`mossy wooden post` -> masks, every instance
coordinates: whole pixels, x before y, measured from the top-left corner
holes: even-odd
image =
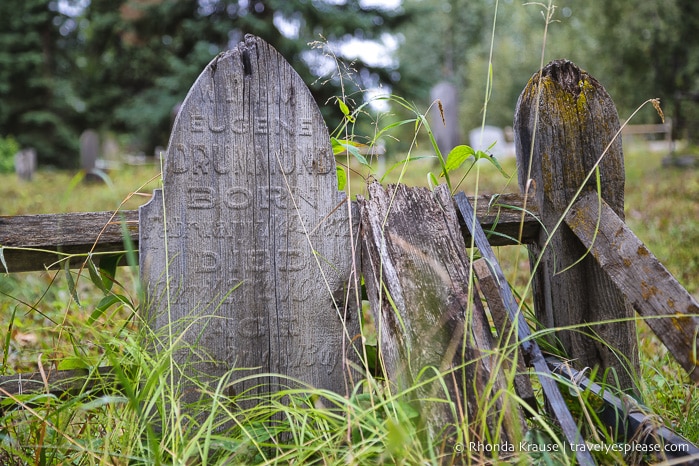
[[[299,76],[274,48],[255,36],[248,36],[235,48],[219,55],[205,68],[189,92],[176,119],[166,155],[162,190],[156,190],[152,200],[140,209],[140,261],[142,278],[147,294],[147,319],[162,341],[179,345],[176,360],[184,365],[184,375],[211,384],[212,391],[223,375],[237,368],[231,379],[258,374],[281,374],[310,385],[344,394],[350,391],[347,360],[355,357],[352,342],[359,332],[357,312],[345,305],[352,264],[349,206],[344,193],[338,192],[335,163],[326,126],[314,100]],[[294,383],[289,379],[266,376],[228,385],[225,394],[262,395]],[[189,401],[199,394],[184,397]]]
[[[638,367],[635,335],[634,312],[612,282],[578,239],[561,220],[581,186],[587,191],[596,189],[595,167],[598,161],[602,197],[621,218],[624,214],[624,165],[621,139],[617,135],[620,125],[616,109],[610,96],[596,79],[568,60],[558,60],[550,63],[530,79],[519,99],[514,120],[515,139],[520,189],[526,193],[534,192],[543,225],[539,238],[530,248],[532,266],[537,264],[533,284],[534,300],[537,318],[547,328],[578,326],[574,329],[555,333],[578,367],[614,368],[622,389],[632,389],[633,384],[629,368],[635,372]],[[622,322],[595,324],[613,319],[630,319]]]

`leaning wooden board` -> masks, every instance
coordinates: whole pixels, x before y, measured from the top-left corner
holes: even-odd
[[[582,195],[565,217],[566,223],[589,250],[606,274],[669,350],[695,383],[699,383],[698,357],[699,351],[699,302],[683,288],[663,265],[633,233],[619,216],[593,191]]]

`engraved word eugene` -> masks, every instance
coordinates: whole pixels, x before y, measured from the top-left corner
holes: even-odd
[[[192,133],[208,131],[214,133],[228,129],[232,134],[247,134],[251,132],[256,138],[275,133],[296,140],[299,145],[295,149],[303,155],[303,163],[310,174],[327,174],[333,169],[324,147],[314,147],[302,140],[308,138],[310,143],[312,120],[301,118],[296,128],[277,117],[271,126],[267,117],[254,117],[251,129],[247,120],[232,120],[229,127],[224,126],[218,127],[213,126],[210,119],[207,126],[206,117],[203,113],[189,113],[190,129]],[[182,174],[190,171],[194,174],[208,174],[211,170],[219,174],[232,173],[236,175],[243,175],[247,173],[247,162],[241,151],[241,146],[230,143],[221,144],[215,142],[207,144],[195,143],[174,143],[169,152],[171,172]],[[269,166],[258,167],[273,175],[279,167],[284,174],[290,174],[296,170],[296,157],[287,157],[280,160],[273,158],[269,162]],[[269,160],[265,157],[256,161],[264,165]]]

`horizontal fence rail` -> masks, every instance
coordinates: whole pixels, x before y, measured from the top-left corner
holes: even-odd
[[[138,250],[139,225],[138,220],[138,211],[128,210],[115,213],[111,211],[99,212],[8,216],[0,216],[0,246],[2,254],[2,271],[11,273],[63,268],[65,260],[70,260],[70,268],[80,268],[90,254],[97,264],[103,254],[122,253],[126,250],[125,233],[134,250]],[[522,234],[521,243],[528,244],[538,236],[539,227],[534,202],[526,202],[521,194],[503,194],[497,196],[487,195],[469,196],[469,200],[476,208],[478,217],[484,230],[489,233],[489,240],[492,246],[517,245],[521,225]],[[470,236],[465,225],[461,225],[468,245]]]
[[[65,260],[70,260],[71,267],[80,267],[85,261],[88,254],[95,254],[96,259],[105,253],[125,252],[125,233],[128,241],[133,241],[134,248],[138,248],[138,211],[124,211],[116,213],[109,212],[100,212],[4,216],[0,217],[0,244],[3,261],[3,272],[10,273],[62,268]]]

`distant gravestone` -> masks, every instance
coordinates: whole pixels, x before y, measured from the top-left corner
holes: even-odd
[[[147,319],[152,329],[184,338],[183,349],[177,353],[177,360],[187,364],[184,375],[215,384],[232,369],[252,369],[260,378],[230,385],[226,393],[264,394],[293,383],[284,377],[276,378],[268,374],[280,374],[314,386],[345,394],[350,389],[347,359],[357,360],[353,343],[360,331],[356,308],[347,305],[353,253],[350,237],[350,207],[344,193],[338,192],[335,163],[326,126],[317,106],[300,77],[272,47],[257,37],[248,36],[235,48],[218,56],[206,67],[189,92],[176,119],[167,151],[162,190],[156,190],[151,201],[140,209],[140,259],[142,279],[147,293]],[[252,375],[249,370],[234,374],[233,378]]]
[[[459,102],[457,87],[450,83],[445,81],[439,83],[433,87],[430,93],[431,102],[441,101],[442,111],[436,103],[430,111],[430,123],[432,131],[438,146],[444,157],[457,145],[461,143],[461,131],[459,123],[458,112]]]
[[[121,151],[118,143],[116,139],[113,135],[108,134],[102,138],[101,151],[102,156],[100,161],[105,168],[118,168],[122,162],[121,157]]]
[[[93,130],[85,130],[80,137],[80,149],[81,169],[85,172],[85,181],[97,181],[101,179],[97,174],[97,162],[100,146],[99,136],[97,132]]]
[[[508,142],[505,136],[505,131],[498,127],[488,125],[474,129],[469,132],[469,144],[473,149],[485,151],[489,148],[488,153],[498,158],[511,157],[515,157],[514,144]]]
[[[31,181],[37,165],[37,156],[35,148],[26,148],[15,154],[14,159],[15,171],[19,179],[26,181]]]

